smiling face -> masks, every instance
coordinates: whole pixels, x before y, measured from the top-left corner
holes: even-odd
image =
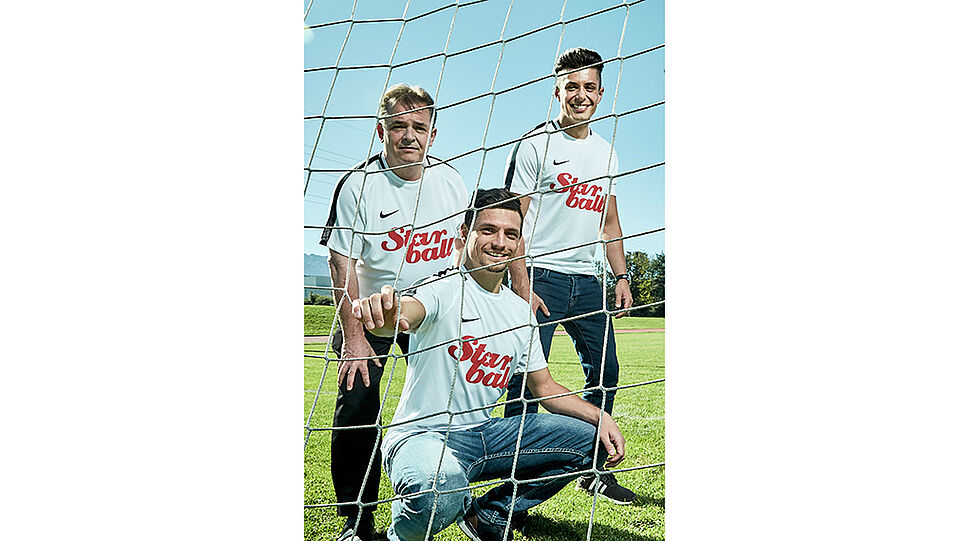
[[[556,79],[555,96],[560,102],[559,122],[565,127],[591,119],[597,107],[603,96],[603,89],[600,84],[599,72],[594,68],[587,68],[561,76]]]
[[[499,208],[479,210],[470,231],[462,224],[462,232],[466,239],[466,267],[470,269],[483,268],[471,274],[477,278],[485,278],[489,284],[479,282],[485,289],[497,289],[511,258],[515,256],[521,236],[521,216],[513,210]],[[494,278],[494,288],[488,286]]]
[[[421,178],[422,169],[420,165],[423,161],[428,149],[433,143],[437,130],[431,126],[431,113],[429,109],[424,109],[403,113],[421,106],[397,102],[391,111],[392,116],[378,122],[377,127],[377,133],[384,146],[384,154],[389,167],[394,167],[410,164],[418,164],[411,168],[394,169],[394,173],[406,180],[416,180]]]

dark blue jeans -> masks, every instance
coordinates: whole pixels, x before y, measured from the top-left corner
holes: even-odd
[[[431,535],[440,532],[473,506],[478,517],[504,528],[511,513],[524,511],[549,499],[583,471],[591,471],[596,443],[596,426],[581,420],[556,414],[525,415],[517,464],[514,468],[517,443],[522,417],[511,419],[495,418],[475,428],[450,432],[446,442],[444,432],[426,432],[408,437],[388,450],[384,465],[396,494],[404,498],[392,501],[392,523],[386,534],[391,541],[423,541],[429,530]],[[473,502],[469,484],[477,481],[512,477],[520,481],[557,475],[563,476],[545,480],[519,483],[514,499],[512,482],[499,484]],[[598,466],[602,466],[606,458],[605,450],[599,447]]]
[[[614,334],[609,316],[603,312],[603,290],[594,275],[568,274],[535,267],[532,283],[532,290],[543,299],[550,313],[548,317],[540,310],[535,314],[539,323],[560,320],[594,312],[598,313],[561,323],[573,342],[586,378],[583,397],[587,401],[608,412],[612,413],[615,390],[603,391],[598,387],[613,388],[618,384],[619,370]],[[548,358],[553,335],[558,324],[550,324],[539,327],[539,333],[544,355]],[[521,396],[524,379],[520,373],[510,379],[507,389],[509,401]],[[520,402],[513,402],[505,405],[504,417],[521,415],[524,405]],[[538,402],[529,404],[526,411],[538,412]],[[528,399],[534,398],[529,389],[524,387],[524,397]],[[605,342],[605,357],[603,360],[603,346]]]

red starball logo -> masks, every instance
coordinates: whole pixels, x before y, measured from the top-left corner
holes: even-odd
[[[401,227],[388,232],[388,239],[380,243],[381,248],[388,252],[396,251],[406,246],[405,262],[414,264],[423,261],[430,261],[446,257],[452,254],[455,237],[448,237],[446,229],[429,232],[425,232],[414,234],[412,229]]]
[[[448,348],[448,352],[451,357],[460,362],[469,361],[470,365],[465,376],[466,381],[473,384],[477,383],[497,389],[503,389],[507,387],[509,376],[511,356],[487,351],[485,343],[472,336],[468,335],[461,338],[466,341],[458,345],[453,345]]]
[[[603,191],[600,186],[589,183],[578,185],[578,178],[564,171],[557,176],[557,180],[562,187],[553,191],[560,193],[570,192],[566,201],[566,206],[573,208],[598,212],[602,212],[604,205],[604,196],[599,194]]]

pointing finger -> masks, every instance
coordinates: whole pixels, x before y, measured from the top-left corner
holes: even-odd
[[[381,296],[383,300],[383,306],[384,310],[389,310],[393,308],[395,297],[394,290],[392,286],[388,285],[384,285],[381,289]]]
[[[384,324],[384,311],[382,307],[382,299],[381,294],[375,293],[370,296],[370,301],[375,327],[382,327]]]
[[[373,329],[374,327],[372,309],[369,298],[366,297],[359,300],[359,311],[360,313],[357,317],[367,329]]]

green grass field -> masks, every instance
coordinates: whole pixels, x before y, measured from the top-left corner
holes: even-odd
[[[627,506],[619,506],[602,499],[597,501],[592,532],[592,540],[663,540],[665,532],[665,468],[660,466],[616,474],[621,483],[639,494],[637,501]],[[665,462],[665,382],[618,390],[613,415],[627,439],[627,456],[620,469]],[[514,532],[515,540],[552,541],[585,539],[592,507],[592,496],[576,491],[573,483],[548,501],[533,509],[524,532]],[[616,337],[621,370],[620,386],[664,378],[665,333],[619,333]],[[304,466],[304,495],[306,504],[335,503],[335,498],[330,480],[329,431],[313,432],[306,448]],[[553,338],[550,369],[556,380],[573,390],[583,387],[584,377],[571,342],[567,335]],[[333,507],[304,509],[304,539],[309,540],[333,540],[343,523]],[[336,366],[334,362],[327,368],[311,426],[326,427],[331,425],[336,391]],[[400,360],[391,378],[390,366],[385,370],[381,391],[390,386],[382,419],[388,423],[393,415],[404,379],[405,362]],[[323,370],[324,360],[307,356],[305,360],[305,416],[309,414]],[[377,530],[385,530],[390,523],[390,504],[379,506],[375,515]],[[467,539],[453,524],[434,538],[440,541],[457,541]],[[381,475],[380,499],[391,498],[393,494],[386,476]],[[306,344],[305,355],[322,355],[326,344]],[[663,318],[635,318],[650,321],[642,327],[665,328]],[[487,489],[475,489],[476,496]],[[624,322],[634,318],[622,318],[616,323]],[[311,309],[332,307],[305,307]]]
[[[335,312],[335,307],[319,305],[304,305],[304,336],[328,335]],[[654,317],[626,317],[613,320],[616,329],[646,329],[665,328],[665,319]]]
[[[331,324],[335,314],[335,306],[313,305],[304,305],[304,336],[329,335]]]

